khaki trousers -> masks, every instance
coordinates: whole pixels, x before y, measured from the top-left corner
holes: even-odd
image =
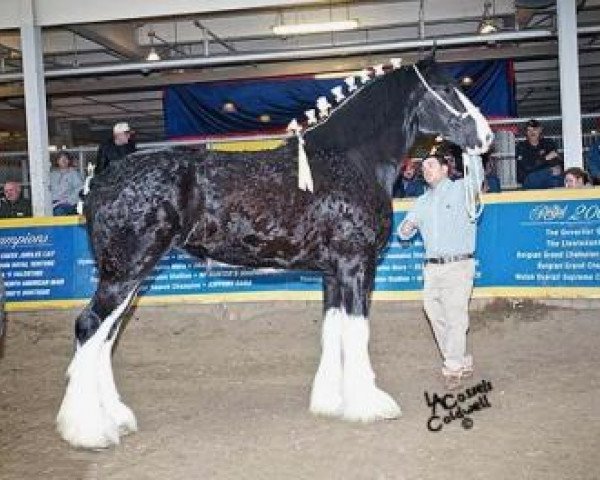
[[[445,264],[428,264],[424,266],[424,307],[432,327],[439,349],[444,361],[445,370],[457,371],[472,362],[471,356],[466,356],[466,336],[469,325],[468,307],[473,286],[475,263],[473,259],[462,260]]]

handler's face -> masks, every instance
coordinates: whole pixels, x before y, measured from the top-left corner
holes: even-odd
[[[442,180],[448,176],[448,166],[440,164],[437,158],[433,157],[429,157],[424,160],[422,165],[423,171],[423,175],[426,182],[431,186],[435,186]]]

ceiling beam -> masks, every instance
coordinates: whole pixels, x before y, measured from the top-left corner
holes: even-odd
[[[146,51],[138,45],[136,37],[136,30],[128,23],[112,23],[110,24],[96,24],[74,25],[67,27],[68,30],[105,48],[119,58],[129,60],[139,60],[145,57]]]
[[[134,0],[125,1],[121,0],[107,0],[87,2],[83,6],[81,0],[33,0],[36,25],[44,27],[48,26],[67,25],[124,20],[131,19],[186,15],[195,15],[218,12],[271,8],[291,8],[299,6],[339,3],[345,0],[238,0],[205,0],[201,2],[197,0],[180,0],[158,1]],[[20,13],[22,0],[2,0],[3,6],[3,14],[0,20],[0,28],[17,28],[20,24]]]

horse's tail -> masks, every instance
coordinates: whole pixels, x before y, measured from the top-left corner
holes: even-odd
[[[88,194],[90,190],[90,183],[94,176],[95,166],[93,163],[89,163],[87,167],[87,175],[85,179],[83,188],[79,191],[79,200],[77,204],[77,213],[82,216],[83,213],[83,209],[85,198]]]

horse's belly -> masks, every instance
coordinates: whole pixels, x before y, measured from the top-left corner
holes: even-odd
[[[266,239],[254,234],[250,234],[239,237],[229,237],[218,243],[204,242],[204,248],[208,257],[225,263],[253,267],[272,267],[289,269],[294,268],[301,268],[313,270],[320,269],[323,261],[311,245],[304,242],[296,242],[292,239],[284,237]]]

